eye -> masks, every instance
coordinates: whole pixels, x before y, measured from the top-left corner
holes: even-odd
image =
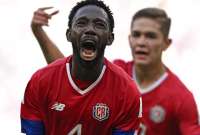
[[[148,32],[147,34],[146,32],[146,37],[152,39],[156,39],[157,37],[156,33],[152,32]]]
[[[137,38],[138,36],[139,38],[141,34],[139,33],[141,32],[136,31],[132,31],[134,32],[131,32],[131,36]]]
[[[97,28],[102,29],[106,29],[106,25],[104,23],[100,22],[96,22],[95,24]]]
[[[103,20],[98,18],[94,20],[95,27],[98,29],[107,29],[107,23]]]
[[[87,24],[86,20],[79,20],[76,22],[76,26],[79,27],[83,27]]]

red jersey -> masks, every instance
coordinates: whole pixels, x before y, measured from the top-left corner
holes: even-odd
[[[123,70],[105,59],[104,66],[100,75],[97,80],[84,90],[80,89],[73,80],[70,73],[70,68],[69,63],[72,57],[68,57],[57,61],[38,71],[33,75],[26,88],[24,97],[24,101],[21,106],[22,132],[29,133],[32,135],[31,131],[33,127],[37,127],[39,134],[54,135],[104,135],[125,133],[132,132],[139,126],[140,121],[138,117],[140,108],[140,94],[132,80]],[[45,131],[41,131],[43,127]],[[32,123],[32,127],[28,127],[31,125]]]
[[[200,135],[200,126],[198,122],[198,114],[197,107],[192,94],[179,79],[176,75],[175,75],[167,68],[167,73],[163,75],[160,79],[144,91],[139,91],[142,93],[143,113],[143,122],[140,126],[142,135]],[[122,60],[115,60],[114,63],[118,65],[124,69],[134,80],[134,61],[126,62]]]

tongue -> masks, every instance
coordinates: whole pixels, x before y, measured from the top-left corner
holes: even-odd
[[[93,50],[89,49],[83,49],[82,53],[83,51],[82,55],[85,57],[89,58],[93,58],[95,56],[95,52]]]
[[[88,55],[91,55],[93,52],[93,50],[89,49],[83,49],[84,53]]]

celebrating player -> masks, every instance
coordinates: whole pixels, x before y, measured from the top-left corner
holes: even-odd
[[[102,1],[86,0],[79,3],[70,11],[68,27],[66,34],[68,41],[71,42],[73,50],[73,54],[66,58],[61,59],[39,70],[33,75],[28,84],[25,91],[24,99],[21,106],[21,118],[22,132],[28,135],[72,135],[76,134],[81,135],[133,135],[135,131],[139,126],[141,114],[141,101],[140,94],[132,80],[122,69],[108,61],[104,56],[104,50],[107,45],[111,45],[114,38],[113,30],[114,26],[114,22],[112,14],[108,6],[106,6]],[[47,18],[50,16],[42,14]],[[45,9],[38,9],[41,11]]]

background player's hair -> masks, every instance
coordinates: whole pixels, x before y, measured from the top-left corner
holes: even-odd
[[[105,3],[103,1],[99,0],[84,0],[82,1],[77,3],[72,9],[70,13],[68,19],[69,17],[68,27],[71,28],[73,18],[77,11],[81,8],[88,5],[93,5],[97,6],[101,8],[107,13],[109,20],[110,24],[109,22],[110,26],[110,29],[113,33],[114,25],[114,21],[113,14],[110,9],[109,6],[105,5]]]
[[[136,19],[144,17],[147,18],[155,19],[156,20],[160,23],[161,27],[161,32],[163,33],[164,37],[168,37],[171,24],[171,20],[168,16],[166,12],[162,9],[158,8],[146,8],[142,9],[136,12],[137,13],[133,16],[131,24],[131,29],[133,25],[133,24]]]

